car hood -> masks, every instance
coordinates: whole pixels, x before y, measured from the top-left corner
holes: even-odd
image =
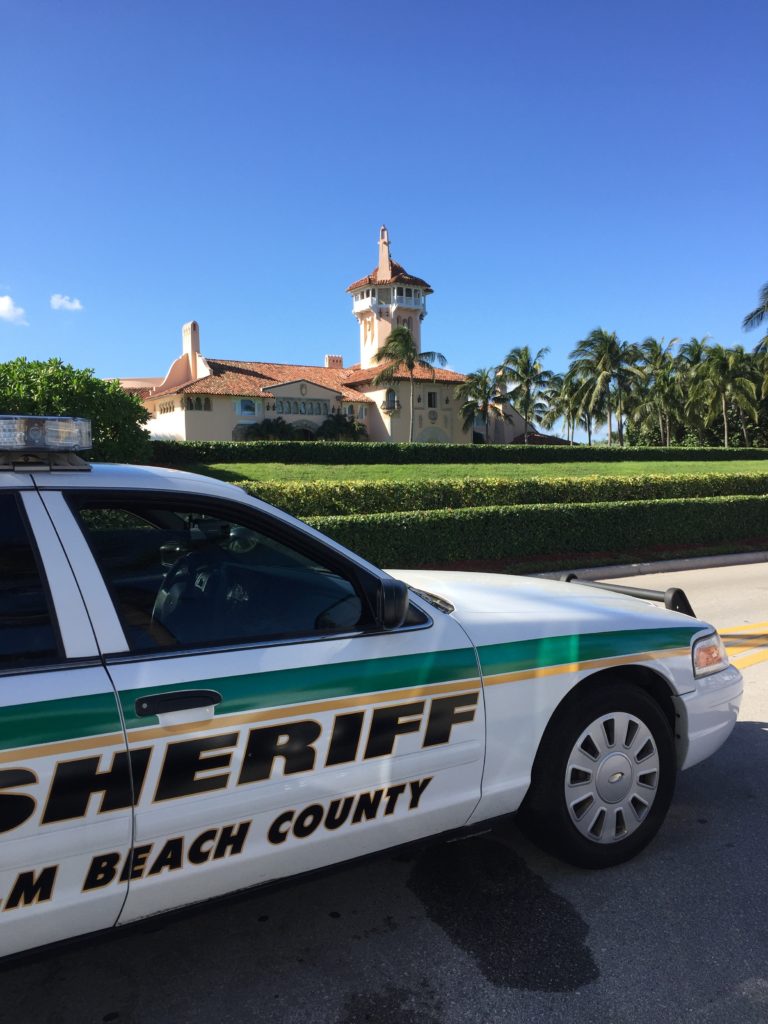
[[[485,573],[415,570],[388,570],[390,574],[416,589],[443,599],[454,607],[453,613],[476,646],[542,637],[624,630],[689,628],[693,633],[713,629],[706,622],[666,609],[663,605],[596,588],[539,578]]]

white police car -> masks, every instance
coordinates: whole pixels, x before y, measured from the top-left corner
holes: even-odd
[[[717,749],[734,727],[743,683],[710,625],[619,593],[535,579],[460,573],[383,572],[286,514],[218,481],[164,469],[85,464],[73,452],[89,446],[88,423],[57,418],[2,417],[0,432],[0,953],[5,955],[143,917],[516,811],[547,845],[578,865],[609,866],[634,855],[658,830],[672,797],[676,769],[691,766]]]

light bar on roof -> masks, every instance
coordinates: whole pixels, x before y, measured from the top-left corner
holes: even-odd
[[[0,415],[0,451],[30,453],[78,451],[86,450],[92,447],[90,420],[82,418],[22,415]]]

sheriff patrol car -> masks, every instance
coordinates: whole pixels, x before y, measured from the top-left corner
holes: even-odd
[[[597,868],[634,856],[656,833],[671,802],[676,770],[696,764],[719,747],[734,727],[743,684],[711,625],[625,594],[562,582],[468,573],[384,572],[297,520],[223,482],[159,468],[86,464],[75,453],[90,446],[88,422],[58,418],[0,417],[0,954],[5,955],[102,929],[435,834],[475,825],[517,810],[533,835],[571,862]]]

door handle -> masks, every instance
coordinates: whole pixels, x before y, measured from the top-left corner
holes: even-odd
[[[216,691],[200,689],[200,690],[175,691],[166,693],[144,695],[135,700],[135,712],[138,717],[146,717],[181,711],[214,706],[222,701],[222,695]]]

